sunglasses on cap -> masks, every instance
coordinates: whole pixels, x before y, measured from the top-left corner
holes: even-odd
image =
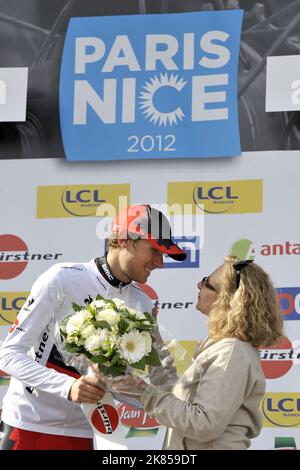
[[[216,292],[216,291],[215,287],[211,285],[209,281],[209,277],[207,276],[206,276],[202,279],[201,284],[202,284],[207,288],[212,291]]]

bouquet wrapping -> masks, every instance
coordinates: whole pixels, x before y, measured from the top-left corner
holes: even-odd
[[[158,354],[153,346],[151,333],[156,324],[149,312],[141,312],[125,305],[125,302],[119,299],[105,299],[99,295],[91,303],[82,308],[73,302],[74,315],[65,318],[60,327],[60,331],[64,341],[65,350],[70,353],[82,355],[97,366],[102,375],[110,377],[125,375],[128,367],[145,371],[147,365],[152,366],[159,366],[160,362]]]
[[[160,366],[159,356],[154,346],[152,334],[156,326],[156,322],[149,312],[142,312],[126,305],[124,301],[117,298],[105,299],[99,295],[84,307],[72,303],[74,314],[66,317],[59,326],[59,350],[67,364],[73,366],[82,374],[94,374],[99,370],[107,392],[97,405],[82,403],[81,406],[94,432],[95,447],[103,449],[122,449],[127,448],[125,442],[125,431],[120,424],[114,400],[109,392],[113,390],[114,380],[130,371],[147,376],[147,368]],[[119,394],[115,397],[118,401],[133,404],[128,398]]]

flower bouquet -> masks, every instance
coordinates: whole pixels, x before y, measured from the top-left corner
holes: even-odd
[[[63,347],[69,359],[74,358],[69,363],[75,366],[83,362],[93,364],[97,366],[101,375],[106,377],[105,381],[109,391],[109,382],[115,377],[125,375],[128,370],[137,369],[144,372],[147,366],[160,366],[160,359],[153,345],[151,333],[157,324],[149,312],[141,312],[126,305],[124,301],[116,298],[105,299],[99,295],[92,302],[83,307],[73,303],[74,314],[65,318],[60,326],[60,332],[63,342]],[[117,411],[110,393],[106,393],[102,400],[96,406],[86,403],[81,405],[94,431],[95,436],[101,442],[95,443],[102,449],[120,449],[125,447]],[[113,441],[107,438],[113,434]]]

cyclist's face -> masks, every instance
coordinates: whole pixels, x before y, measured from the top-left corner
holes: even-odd
[[[133,280],[137,282],[144,283],[146,282],[149,276],[154,269],[163,267],[163,254],[152,246],[147,240],[138,240],[134,242],[132,240],[128,240],[120,253],[120,267],[122,272],[129,280]]]

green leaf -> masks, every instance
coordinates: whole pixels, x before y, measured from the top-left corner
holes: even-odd
[[[111,364],[112,366],[116,364],[120,358],[119,354],[115,354],[111,360]]]
[[[118,326],[119,334],[122,335],[126,332],[129,326],[129,324],[125,319],[121,317],[121,318],[118,323]]]
[[[66,328],[66,326],[68,322],[72,315],[65,317],[61,323],[60,325],[60,329],[65,330]]]
[[[106,364],[108,361],[107,357],[103,356],[105,355],[100,354],[95,356],[92,356],[91,361],[92,359],[92,362],[99,364]]]
[[[151,332],[153,328],[153,325],[149,325],[141,324],[139,328],[137,329],[140,331],[149,331]]]
[[[96,298],[96,300],[105,300],[101,295],[97,295]]]
[[[75,312],[77,312],[83,309],[83,307],[79,306],[79,305],[73,302],[72,303],[72,307]]]
[[[113,301],[109,299],[105,299],[105,301],[109,306],[111,308],[115,311],[118,312],[118,309],[116,305]]]
[[[139,361],[133,364],[131,364],[132,367],[137,369],[144,370],[145,370],[146,364],[146,357],[143,358]]]
[[[99,371],[105,375],[106,375],[116,376],[125,375],[126,371],[126,365],[120,366],[111,366],[109,367],[101,365],[103,364],[98,364]]]
[[[147,365],[154,366],[160,366],[161,364],[158,353],[157,352],[153,347],[151,351],[145,358],[145,361]]]
[[[123,318],[127,318],[125,319],[128,320],[131,322],[136,322],[137,320],[137,319],[134,315],[127,311],[125,312],[123,312]]]
[[[107,321],[101,320],[103,321],[95,321],[95,326],[101,328],[105,328],[111,331],[112,329],[110,325]]]
[[[143,312],[143,313],[145,316],[147,321],[148,321],[153,325],[157,324],[156,323],[155,319],[153,318],[151,314],[147,312]]]
[[[92,314],[94,317],[95,311],[95,310],[89,303],[86,307],[86,310]]]
[[[77,346],[69,343],[67,343],[66,342],[65,347],[68,352],[75,353],[80,353],[84,352],[84,350],[81,346]]]
[[[84,350],[83,354],[89,358],[91,360],[93,356],[92,354],[85,350]]]

